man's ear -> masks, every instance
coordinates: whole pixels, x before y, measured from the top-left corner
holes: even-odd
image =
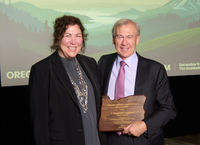
[[[137,36],[136,41],[136,45],[138,45],[139,44],[140,36],[141,35]]]
[[[112,42],[115,46],[115,39],[113,37]]]

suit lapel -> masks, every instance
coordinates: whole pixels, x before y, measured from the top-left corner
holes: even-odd
[[[147,76],[147,65],[144,59],[145,58],[143,58],[138,54],[137,53],[138,57],[138,64],[136,78],[135,89],[135,93],[133,94],[138,95],[143,94],[143,90],[145,81]]]
[[[113,53],[115,54],[111,55],[111,58],[110,56],[106,62],[105,70],[104,79],[103,77],[104,81],[102,81],[106,83],[103,83],[106,85],[104,86],[103,87],[103,91],[104,95],[106,95],[108,91],[108,87],[111,73],[114,62],[117,56],[117,53]]]
[[[59,79],[60,81],[64,86],[69,94],[77,105],[78,105],[78,101],[73,87],[70,81],[65,69],[63,64],[56,51],[53,55],[51,63],[52,63],[52,69],[55,73]]]

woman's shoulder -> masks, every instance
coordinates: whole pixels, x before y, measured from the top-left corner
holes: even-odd
[[[32,68],[41,69],[45,70],[45,69],[49,68],[51,60],[54,54],[55,56],[55,53],[54,53],[52,54],[49,56],[48,56],[45,58],[35,63],[32,67]]]
[[[87,56],[78,54],[77,57],[79,60],[88,62],[89,63],[96,63],[96,60],[94,58]]]

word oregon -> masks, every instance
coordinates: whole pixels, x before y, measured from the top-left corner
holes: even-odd
[[[25,78],[29,78],[30,73],[30,69],[29,71],[12,71],[14,72],[10,71],[6,73],[6,77],[9,79],[18,79]]]

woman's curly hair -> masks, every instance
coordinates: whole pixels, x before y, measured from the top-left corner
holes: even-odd
[[[84,27],[79,18],[73,17],[75,16],[69,16],[65,15],[61,17],[60,17],[55,20],[54,27],[54,31],[53,35],[54,39],[53,41],[54,41],[51,47],[51,50],[56,51],[59,47],[60,49],[60,42],[62,39],[69,25],[75,25],[77,24],[79,26],[82,33],[83,40],[82,45],[81,52],[84,53],[85,51],[85,47],[88,34],[84,31],[86,31]]]

